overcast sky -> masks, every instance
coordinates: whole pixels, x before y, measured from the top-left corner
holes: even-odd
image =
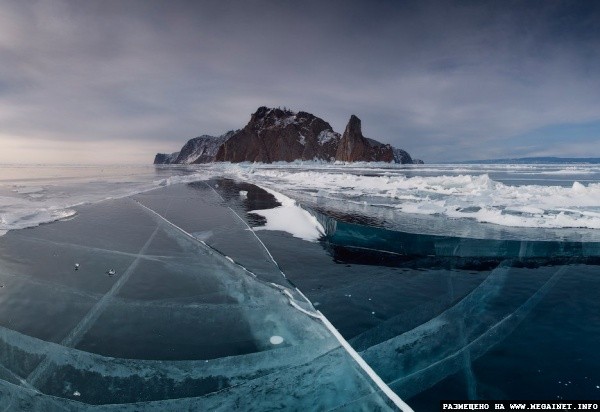
[[[0,162],[151,163],[156,152],[176,152],[189,138],[203,134],[217,135],[244,126],[258,106],[281,106],[308,111],[330,122],[336,131],[342,132],[351,114],[361,117],[364,135],[401,147],[427,162],[550,155],[579,157],[600,155],[600,2],[588,1],[456,1],[237,1],[54,1],[0,0]]]

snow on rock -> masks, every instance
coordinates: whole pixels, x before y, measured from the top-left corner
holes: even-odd
[[[175,161],[172,163],[181,164],[193,164],[213,162],[220,147],[237,132],[235,131],[230,131],[217,137],[205,135],[189,140],[183,147]]]
[[[322,130],[317,137],[318,142],[321,146],[332,141],[339,140],[341,136],[337,133],[331,130]]]

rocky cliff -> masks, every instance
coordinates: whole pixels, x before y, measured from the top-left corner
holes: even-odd
[[[156,154],[155,164],[175,163],[180,164],[203,163],[218,161],[241,162],[245,161],[270,163],[276,161],[313,160],[353,162],[358,161],[375,161],[405,163],[413,163],[411,156],[405,151],[363,136],[360,119],[352,115],[343,135],[334,131],[328,122],[307,112],[294,112],[285,109],[261,107],[251,116],[249,123],[242,129],[216,137],[205,135],[189,140],[179,152],[171,154]]]
[[[362,161],[376,161],[391,162],[395,160],[393,149],[391,145],[381,143],[372,139],[367,139],[362,135],[361,122],[359,118],[354,115],[352,115],[343,134],[337,149],[335,159],[339,161],[349,162]]]
[[[154,160],[154,164],[171,164],[175,163],[176,160],[179,155],[179,152],[175,152],[170,154],[161,153],[157,153]]]
[[[393,152],[394,160],[395,163],[408,164],[421,164],[424,162],[420,160],[412,158],[409,153],[401,149],[395,148],[393,148]]]
[[[285,161],[290,162],[298,159],[305,160],[333,160],[340,137],[327,122],[307,112],[301,112],[295,113],[289,110],[273,109],[261,107],[252,115],[249,123],[221,146],[216,156],[216,161],[240,162],[245,161],[269,163],[275,161]]]
[[[221,146],[238,131],[230,131],[218,137],[204,135],[192,139],[187,142],[180,151],[178,157],[172,162],[178,164],[192,164],[213,162]]]

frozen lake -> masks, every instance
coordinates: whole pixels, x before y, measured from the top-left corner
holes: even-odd
[[[0,406],[15,409],[63,410],[133,408],[176,410],[187,407],[266,410],[279,406],[300,409],[394,409],[405,402],[416,410],[438,409],[440,399],[594,399],[600,395],[600,332],[598,290],[600,283],[600,165],[425,165],[417,166],[359,165],[350,166],[309,163],[285,165],[221,164],[193,167],[0,166],[0,311]]]

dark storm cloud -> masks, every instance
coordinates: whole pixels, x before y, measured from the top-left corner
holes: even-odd
[[[528,148],[528,154],[569,151],[568,125],[595,124],[600,118],[599,44],[600,14],[594,2],[462,2],[340,1],[324,2],[274,1],[216,2],[151,1],[7,1],[0,10],[0,138],[23,142],[33,139],[79,144],[107,142],[107,154],[117,141],[139,155],[122,156],[141,161],[158,148],[175,151],[187,138],[204,133],[216,134],[243,126],[258,105],[280,105],[312,112],[330,121],[336,130],[342,131],[350,114],[361,116],[365,134],[397,145],[428,161],[519,155],[516,148]],[[582,156],[598,149],[600,127],[587,127],[587,135],[577,137]],[[550,150],[538,132],[559,125],[566,139],[552,139]]]

